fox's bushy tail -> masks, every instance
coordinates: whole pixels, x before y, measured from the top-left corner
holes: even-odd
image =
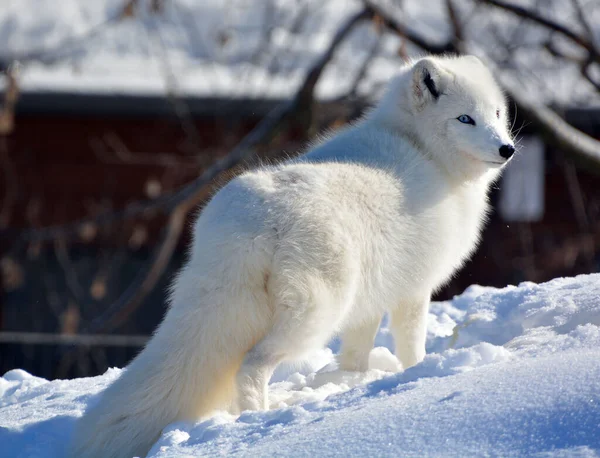
[[[186,274],[181,273],[172,306],[153,338],[116,381],[103,392],[95,405],[88,409],[76,425],[69,455],[74,458],[128,458],[146,455],[167,424],[180,420],[196,420],[216,409],[228,409],[235,401],[235,387],[236,375],[245,354],[266,331],[269,318],[261,315],[265,308],[252,306],[257,303],[249,295],[239,294],[226,298],[236,303],[223,304],[214,294],[204,294],[199,304],[199,284],[195,283],[193,288],[181,284]]]

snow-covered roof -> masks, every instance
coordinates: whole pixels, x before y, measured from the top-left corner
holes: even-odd
[[[20,85],[25,92],[56,91],[103,94],[156,95],[172,90],[183,96],[242,98],[285,98],[294,93],[308,67],[324,50],[342,22],[363,7],[359,0],[274,0],[258,2],[247,0],[164,0],[160,14],[151,14],[149,2],[138,1],[135,15],[118,18],[126,0],[99,0],[84,2],[77,0],[3,0],[0,6],[0,62],[20,58],[23,64]],[[555,57],[540,47],[552,37],[553,45],[570,54],[579,52],[567,39],[496,8],[479,6],[472,0],[454,0],[466,37],[475,50],[493,59],[502,71],[545,102],[573,106],[600,105],[600,94],[580,74],[579,65]],[[328,99],[346,95],[363,63],[375,48],[364,82],[358,87],[359,94],[374,93],[401,65],[400,48],[412,54],[419,51],[412,45],[403,48],[402,38],[386,33],[380,43],[373,23],[358,25],[340,48],[317,86],[317,97]],[[452,33],[444,0],[390,2],[397,17],[430,40],[441,43]],[[538,9],[546,16],[579,31],[581,27],[571,1],[558,0],[524,0],[518,4]],[[596,41],[600,41],[600,4],[581,1],[590,25],[595,26]],[[600,70],[592,65],[597,79]]]
[[[401,373],[390,351],[394,343],[385,323],[378,333],[367,373],[338,372],[332,353],[339,347],[336,341],[327,349],[312,354],[302,366],[279,366],[270,384],[271,411],[244,413],[238,418],[222,413],[199,423],[177,423],[167,426],[148,456],[156,458],[194,456],[597,456],[600,451],[600,313],[600,274],[561,279],[538,285],[529,283],[499,289],[473,286],[450,302],[433,303],[429,317],[427,355],[423,362]],[[87,406],[97,401],[96,394],[121,374],[120,369],[111,369],[101,377],[48,381],[14,369],[0,378],[0,456],[63,457],[75,420]]]

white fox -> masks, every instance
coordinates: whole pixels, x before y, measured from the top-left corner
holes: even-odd
[[[356,124],[339,131],[297,159],[242,174],[214,195],[195,223],[190,257],[174,282],[167,315],[146,347],[79,421],[70,453],[78,457],[129,457],[147,453],[166,425],[177,420],[197,420],[216,409],[245,410],[268,409],[268,381],[277,365],[327,343],[335,333],[341,335],[340,369],[364,372],[382,314],[388,312],[398,358],[405,369],[418,363],[425,357],[426,320],[431,293],[445,284],[475,249],[486,214],[488,188],[515,150],[508,127],[506,100],[489,70],[475,57],[427,57],[407,64],[392,81],[378,105]]]

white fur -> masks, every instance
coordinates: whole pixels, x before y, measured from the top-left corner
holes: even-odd
[[[486,67],[474,57],[429,58],[408,64],[392,82],[379,105],[357,124],[338,133],[294,161],[245,173],[217,193],[196,221],[190,258],[174,283],[169,311],[149,344],[78,423],[71,455],[79,457],[127,457],[146,453],[168,423],[183,419],[196,420],[217,408],[268,409],[267,383],[277,365],[325,343],[338,332],[344,341],[339,359],[342,370],[365,370],[381,316],[389,311],[398,357],[404,368],[417,364],[425,355],[426,319],[431,293],[448,281],[475,249],[487,208],[486,193],[504,161],[497,152],[500,145],[512,142],[507,129],[505,100]],[[441,94],[437,100],[423,82],[428,73]],[[461,124],[456,118],[462,114],[469,114],[478,125]]]

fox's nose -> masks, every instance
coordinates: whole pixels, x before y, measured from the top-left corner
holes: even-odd
[[[515,149],[513,145],[509,144],[504,144],[499,148],[499,152],[500,156],[508,160],[512,157],[515,152]]]

